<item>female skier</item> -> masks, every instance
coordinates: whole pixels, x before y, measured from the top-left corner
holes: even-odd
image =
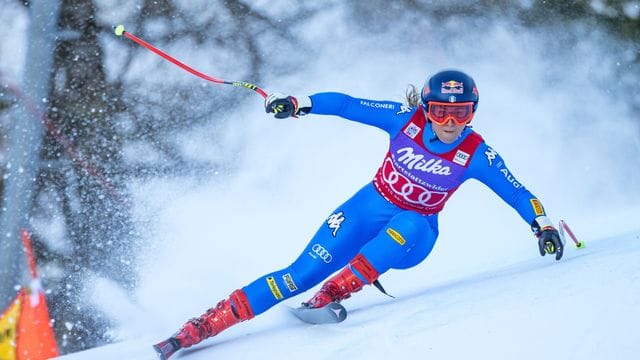
[[[474,178],[484,183],[516,211],[531,228],[537,238],[540,255],[555,254],[555,259],[560,260],[563,254],[563,244],[539,200],[514,177],[499,154],[468,126],[477,108],[479,96],[474,80],[463,72],[449,70],[439,72],[429,78],[419,95],[413,87],[407,94],[408,105],[390,101],[378,101],[355,98],[339,93],[319,93],[311,96],[295,97],[275,93],[266,97],[265,108],[277,118],[297,117],[308,114],[334,115],[380,128],[389,134],[390,144],[388,151],[373,179],[329,216],[296,260],[289,266],[265,275],[235,292],[199,317],[190,320],[172,337],[154,346],[163,360],[179,349],[189,347],[217,334],[235,324],[261,314],[281,301],[308,290],[338,270],[303,306],[317,308],[348,298],[368,284],[378,284],[378,277],[390,269],[407,269],[420,263],[430,254],[438,235],[438,215],[449,198],[464,181]]]

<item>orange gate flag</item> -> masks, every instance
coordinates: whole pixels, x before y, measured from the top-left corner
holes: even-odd
[[[27,255],[32,279],[28,287],[20,289],[16,298],[0,316],[0,360],[44,360],[53,358],[58,356],[58,350],[50,320],[44,292],[37,274],[35,262],[32,251],[29,233],[24,229],[21,234]]]
[[[12,360],[16,359],[16,351],[15,353],[16,343],[17,328],[23,295],[23,291],[21,290],[16,298],[0,316],[0,360]]]
[[[17,360],[43,360],[53,358],[58,356],[58,350],[50,320],[44,292],[40,286],[38,281],[32,281],[31,290],[30,294],[22,290],[23,297],[17,329],[16,350]]]
[[[27,291],[22,291],[22,305],[18,322],[16,344],[16,360],[43,360],[52,358],[58,356],[58,350],[53,331],[46,302],[44,291],[37,273],[36,264],[31,245],[31,238],[29,233],[26,229],[22,229],[21,236],[26,253],[32,280]]]
[[[49,319],[48,311],[43,292],[32,285],[34,293],[30,294],[24,289],[20,290],[16,298],[0,317],[0,360],[41,360],[50,359],[58,356],[58,351]]]
[[[27,258],[31,275],[31,281],[28,287],[20,291],[19,297],[22,297],[15,340],[15,360],[43,360],[53,358],[58,356],[58,349],[54,335],[46,302],[44,291],[37,273],[35,258],[32,251],[30,234],[27,230],[23,229],[21,235]]]

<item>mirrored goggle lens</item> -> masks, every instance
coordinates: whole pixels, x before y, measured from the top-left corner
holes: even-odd
[[[428,107],[428,118],[433,122],[439,125],[444,125],[451,119],[458,125],[465,125],[473,118],[473,102],[457,103],[451,103],[429,102]]]

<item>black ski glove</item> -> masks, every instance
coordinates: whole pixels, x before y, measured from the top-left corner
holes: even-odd
[[[551,224],[546,216],[540,216],[534,220],[531,226],[534,233],[538,240],[539,251],[541,256],[545,256],[547,254],[555,254],[555,259],[559,260],[563,257],[564,244],[561,239],[558,232]]]
[[[291,117],[295,117],[308,114],[311,110],[311,101],[309,97],[305,96],[299,99],[293,96],[289,96],[279,93],[271,93],[265,100],[265,111],[268,113],[274,113],[274,117],[281,119]]]

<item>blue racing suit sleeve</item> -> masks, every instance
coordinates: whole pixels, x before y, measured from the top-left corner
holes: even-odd
[[[312,104],[311,113],[322,115],[335,115],[350,120],[377,127],[387,132],[393,138],[401,129],[417,109],[398,102],[388,101],[381,101],[355,98],[345,94],[334,92],[317,93],[310,96]]]
[[[483,142],[476,150],[469,165],[466,178],[474,178],[485,184],[493,191],[504,201],[518,212],[525,222],[530,225],[537,216],[545,215],[545,211],[539,200],[516,179],[514,175],[510,172],[501,156],[492,148]]]

